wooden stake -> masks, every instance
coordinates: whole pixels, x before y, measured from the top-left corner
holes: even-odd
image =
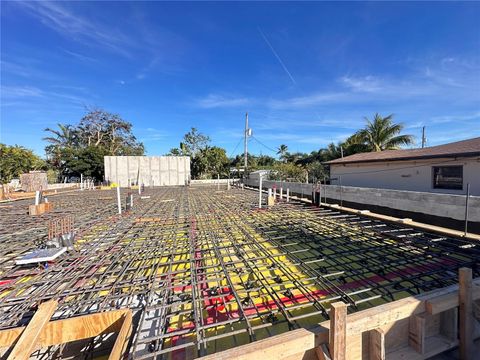
[[[459,268],[459,330],[460,342],[459,346],[460,358],[462,360],[473,360],[473,331],[472,290],[472,270],[468,268]]]
[[[330,317],[330,325],[329,344],[329,348],[331,356],[333,360],[346,360],[346,329],[347,307],[346,303],[340,302],[336,302],[331,304]]]

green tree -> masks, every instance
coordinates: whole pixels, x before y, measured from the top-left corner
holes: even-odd
[[[209,137],[199,132],[196,128],[192,127],[190,131],[184,135],[183,143],[180,143],[180,151],[186,155],[194,156],[201,150],[207,147],[211,140]]]
[[[290,162],[285,163],[278,163],[273,167],[273,171],[269,175],[269,180],[285,181],[300,182],[305,182],[306,178],[306,170],[300,166]]]
[[[401,124],[397,124],[393,123],[393,114],[383,117],[380,114],[376,113],[372,121],[365,117],[367,124],[365,128],[360,130],[352,136],[351,140],[352,144],[360,144],[365,145],[368,151],[379,151],[397,149],[404,145],[409,145],[413,143],[414,137],[411,135],[401,135],[404,126]]]
[[[287,145],[283,144],[281,144],[278,148],[277,155],[279,155],[280,160],[285,161],[285,157],[288,151],[288,149]]]
[[[69,125],[64,125],[58,122],[58,130],[46,127],[43,131],[50,133],[50,136],[45,136],[42,140],[49,142],[51,145],[63,147],[70,147],[75,145],[77,138],[77,131],[73,126]]]
[[[119,115],[110,113],[100,109],[92,109],[81,119],[77,125],[68,125],[58,124],[58,129],[45,128],[49,135],[43,139],[49,143],[45,148],[48,163],[62,175],[69,177],[74,176],[78,177],[82,174],[99,180],[103,179],[103,156],[144,155],[144,145],[137,140],[132,131],[132,124],[122,119]]]
[[[18,145],[10,146],[0,143],[0,183],[8,183],[14,178],[18,178],[20,174],[35,170],[46,170],[48,164],[30,150]]]
[[[215,146],[211,147],[207,147],[200,150],[192,159],[192,177],[197,178],[215,178],[218,174],[222,177],[228,176],[229,172],[229,160],[226,154],[225,149]]]

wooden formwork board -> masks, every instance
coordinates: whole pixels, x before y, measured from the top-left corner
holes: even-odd
[[[459,344],[456,333],[457,326],[459,299],[459,285],[455,285],[414,297],[410,297],[351,314],[347,316],[346,331],[345,358],[349,360],[366,359],[425,359],[455,347]],[[239,360],[256,358],[295,359],[301,360],[329,358],[330,354],[324,354],[321,346],[329,343],[330,339],[329,335],[330,321],[324,321],[314,330],[299,329],[283,334],[204,357],[205,360],[233,359]],[[480,277],[473,280],[471,296],[475,307],[480,299]],[[474,328],[472,332],[472,338],[480,338],[480,320],[472,313]],[[415,342],[415,348],[411,347]]]
[[[125,309],[94,314],[53,321],[49,321],[55,310],[58,304],[56,301],[49,301],[41,304],[31,320],[26,327],[20,327],[0,331],[0,349],[7,348],[8,360],[19,360],[28,359],[33,351],[43,348],[96,337],[104,334],[117,333],[117,338],[111,351],[109,357],[110,360],[116,360],[121,358],[126,354],[132,328],[132,314],[131,310]]]

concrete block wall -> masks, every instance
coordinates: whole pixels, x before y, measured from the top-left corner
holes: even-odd
[[[465,219],[465,207],[466,195],[443,194],[422,192],[358,187],[331,185],[317,185],[322,197],[322,202],[326,194],[327,199],[362,204],[384,207],[404,211],[449,218],[461,221]],[[262,189],[272,188],[275,184],[279,190],[282,186],[284,193],[288,187],[291,194],[302,195],[310,197],[312,193],[314,185],[312,184],[285,182],[264,180],[262,183]],[[470,196],[469,201],[469,221],[480,222],[480,196]],[[248,179],[246,185],[258,187],[260,181]]]
[[[190,185],[215,185],[220,184],[227,185],[230,181],[230,184],[233,184],[234,180],[232,179],[199,179],[195,180],[191,180],[190,182]]]
[[[184,156],[154,156],[150,157],[144,156],[104,156],[105,176],[106,182],[113,182],[118,184],[123,187],[136,182],[138,176],[138,182],[147,186],[172,186],[187,185],[190,178],[190,157]]]

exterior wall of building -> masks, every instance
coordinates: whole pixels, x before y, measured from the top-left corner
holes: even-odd
[[[480,157],[457,159],[432,159],[412,161],[401,161],[370,163],[336,164],[332,164],[330,169],[331,183],[337,185],[349,186],[388,189],[455,194],[465,194],[467,183],[470,183],[470,195],[480,195]],[[447,166],[458,165],[463,165],[463,190],[441,189],[433,189],[432,166]]]
[[[139,183],[148,186],[176,186],[189,184],[190,176],[190,157],[186,156],[153,156],[149,157],[145,156],[104,156],[105,176],[105,181],[112,183],[116,183],[123,187],[137,183],[137,176]]]

